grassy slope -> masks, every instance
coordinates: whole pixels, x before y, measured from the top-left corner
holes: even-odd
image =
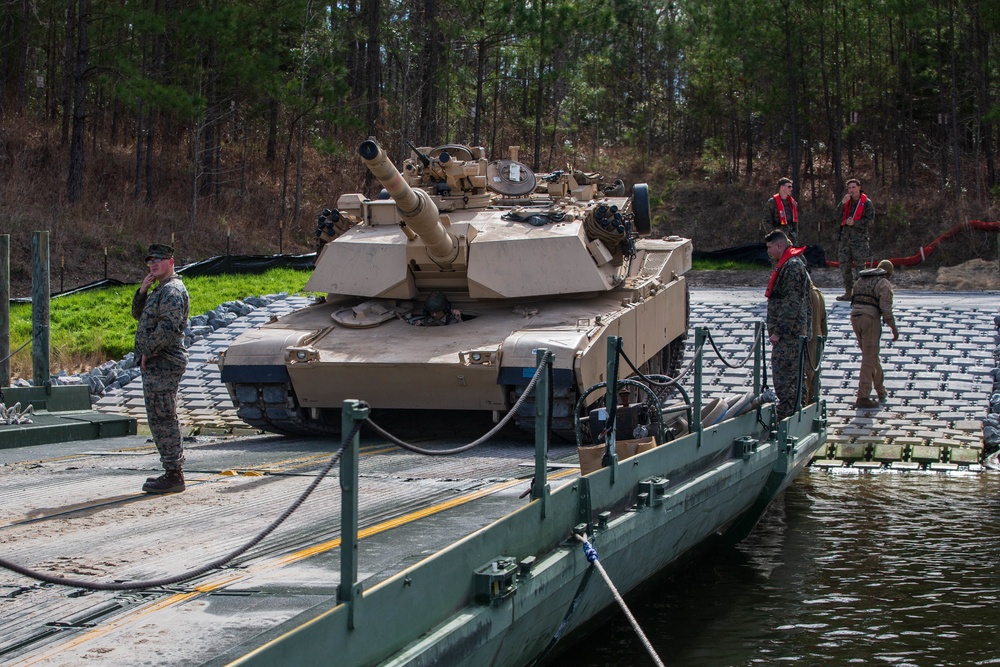
[[[130,313],[134,285],[79,293],[53,299],[50,309],[50,334],[51,366],[54,373],[63,368],[69,372],[88,369],[110,359],[120,359],[132,350],[136,324]],[[191,314],[196,315],[213,309],[221,303],[250,296],[281,292],[296,293],[301,291],[308,277],[308,272],[288,269],[273,269],[261,275],[195,277],[183,279],[191,297]],[[31,335],[31,307],[25,303],[11,307],[11,352],[27,341]],[[30,345],[11,359],[13,376],[31,377],[31,350]]]

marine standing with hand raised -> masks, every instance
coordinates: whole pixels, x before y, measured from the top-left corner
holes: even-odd
[[[183,473],[184,456],[177,413],[177,397],[180,381],[186,368],[188,355],[183,343],[184,332],[187,326],[189,310],[189,296],[183,283],[174,271],[173,247],[162,244],[151,244],[145,260],[150,269],[133,297],[131,314],[138,322],[135,338],[135,355],[142,370],[144,399],[149,427],[166,473],[156,478],[149,478],[142,488],[143,492],[154,494],[181,492],[185,489]],[[151,290],[154,283],[159,284]]]
[[[838,260],[842,273],[846,293],[835,298],[839,301],[851,301],[853,286],[865,264],[871,257],[869,238],[869,229],[874,221],[874,204],[862,190],[860,182],[853,178],[847,181],[847,193],[842,200],[842,217],[839,235]]]

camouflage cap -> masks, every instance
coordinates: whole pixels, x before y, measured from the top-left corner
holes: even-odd
[[[884,270],[886,272],[886,276],[891,278],[893,274],[894,270],[894,266],[890,260],[885,259],[878,262],[877,268]]]
[[[172,259],[174,255],[174,250],[170,245],[155,243],[150,245],[145,260],[147,262],[152,259]]]

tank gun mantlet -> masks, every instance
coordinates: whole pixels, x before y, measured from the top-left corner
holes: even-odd
[[[369,170],[388,192],[400,215],[412,232],[421,238],[425,245],[427,254],[434,262],[443,267],[450,266],[460,253],[458,239],[445,228],[440,219],[440,213],[436,204],[424,189],[411,187],[392,163],[384,151],[374,139],[368,139],[359,146],[359,153]]]

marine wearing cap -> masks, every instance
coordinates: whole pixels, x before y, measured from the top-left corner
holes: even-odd
[[[173,259],[174,255],[174,249],[170,246],[165,244],[155,243],[150,245],[145,260],[147,262],[153,259]]]

